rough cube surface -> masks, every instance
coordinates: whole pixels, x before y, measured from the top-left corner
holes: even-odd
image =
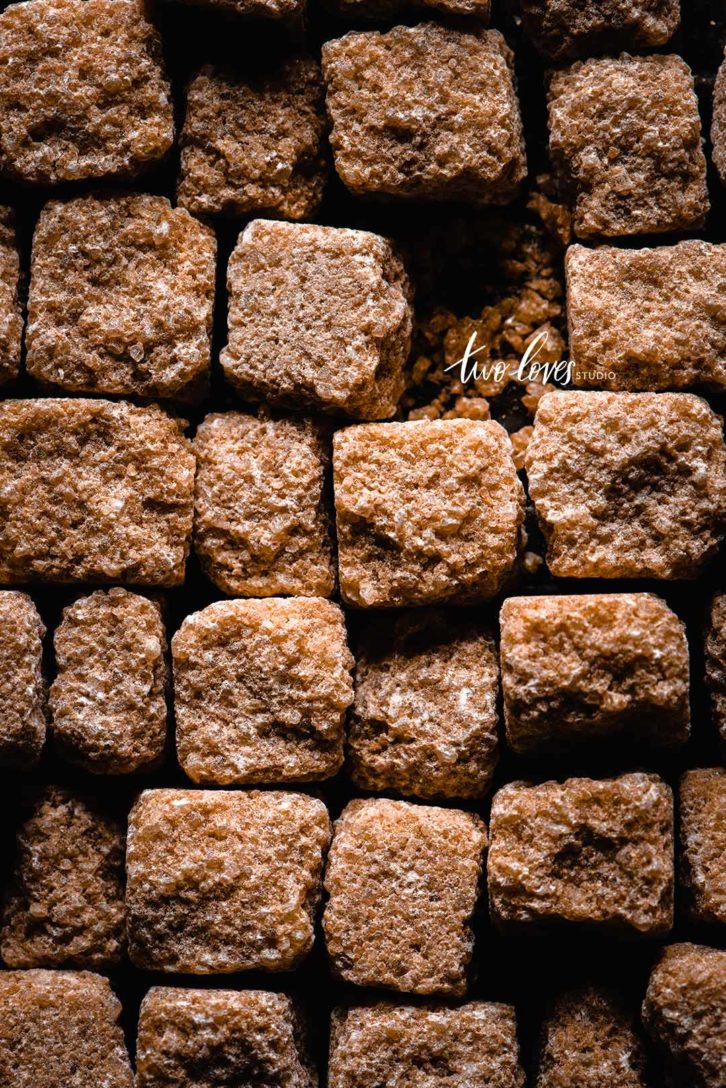
[[[726,923],[726,868],[723,863],[726,856],[726,769],[719,768],[688,770],[681,780],[679,798],[683,871],[692,916],[700,923]]]
[[[328,1086],[332,1088],[378,1088],[383,1084],[414,1088],[431,1088],[435,1085],[465,1086],[469,1088],[524,1088],[524,1076],[519,1061],[514,1008],[507,1005],[475,1001],[456,1007],[429,1005],[414,1007],[380,1003],[369,1006],[334,1010],[332,1018]]]
[[[573,778],[563,783],[549,782],[539,785],[511,782],[496,793],[492,804],[488,866],[489,899],[493,920],[500,925],[525,925],[551,923],[573,923],[610,927],[637,934],[657,935],[669,932],[673,919],[673,809],[671,792],[667,785],[654,775],[635,773],[608,780]]]
[[[498,757],[497,721],[498,663],[492,635],[443,611],[423,609],[371,621],[364,627],[357,653],[355,700],[348,733],[348,755],[352,780],[359,786],[374,791],[392,789],[400,793],[425,798],[447,797],[478,798],[486,792]]]
[[[15,867],[6,896],[0,939],[0,953],[5,964],[14,968],[41,967],[80,967],[109,968],[120,961],[125,941],[124,880],[124,831],[121,823],[91,800],[55,786],[44,789],[17,834]]]
[[[185,619],[172,641],[178,757],[183,770],[196,782],[227,784],[298,782],[328,778],[340,768],[343,758],[343,721],[354,694],[349,673],[354,661],[347,646],[344,619],[340,606],[319,598],[271,598],[217,602]]]
[[[305,1049],[303,1024],[291,999],[284,994],[246,990],[236,991],[154,987],[145,996],[140,1009],[137,1048],[137,1088],[242,1088],[315,1088],[317,1080]]]
[[[717,593],[711,601],[706,631],[705,647],[706,683],[710,696],[712,718],[720,737],[722,748],[726,749],[726,593]]]
[[[322,427],[312,421],[293,418],[259,418],[246,414],[232,412],[208,416],[198,428],[194,442],[198,465],[195,486],[194,548],[209,578],[226,593],[243,596],[303,595],[329,597],[334,590],[336,578],[328,494],[329,442]]]
[[[576,1085],[586,1088],[647,1088],[646,1073],[646,1055],[633,1019],[615,994],[598,987],[589,987],[583,990],[569,991],[558,998],[543,1027],[539,1067],[536,1088],[572,1088]]]
[[[42,640],[46,631],[33,602],[27,594],[15,591],[0,591],[0,768],[29,769],[39,759],[46,735],[45,692],[42,671]]]
[[[135,0],[32,0],[7,6],[0,17],[0,65],[4,75],[0,91],[0,126],[4,134],[0,149],[0,172],[14,179],[47,184],[112,175],[134,176],[144,167],[162,158],[173,142],[173,119],[168,85],[161,67],[161,44],[156,30],[144,19],[143,6]]]
[[[118,581],[141,585],[173,586],[182,583],[192,526],[195,459],[182,433],[183,421],[174,420],[158,407],[141,408],[102,400],[44,399],[0,403],[0,584],[42,580],[47,582]]]
[[[165,657],[166,637],[159,603],[118,587],[83,597],[64,609],[63,618],[54,635],[57,674],[50,691],[54,740],[64,757],[96,774],[121,774],[134,772],[160,760],[166,744],[166,690],[168,679]]]
[[[235,16],[280,20],[294,24],[298,22],[304,14],[306,7],[306,0],[190,0],[188,1],[202,7],[229,13]]]
[[[184,397],[203,387],[209,375],[216,244],[213,233],[182,209],[173,209],[167,199],[159,196],[132,195],[84,197],[64,203],[50,202],[41,213],[34,235],[27,338],[27,369],[38,380],[70,392],[126,394],[165,398]]]
[[[726,1078],[726,951],[685,943],[667,947],[651,975],[643,1007],[643,1019],[650,1033],[664,1051],[677,1083],[692,1088],[722,1088]]]
[[[716,79],[714,89],[712,124],[711,129],[712,159],[722,183],[726,185],[726,58],[720,67]]]
[[[387,241],[375,234],[343,228],[256,220],[243,231],[230,260],[227,279],[230,296],[228,343],[219,356],[227,379],[244,398],[297,409],[305,406],[364,419],[392,416],[404,386],[403,369],[410,347],[411,315],[405,270]]]
[[[134,1081],[121,1028],[118,1023],[121,1007],[106,978],[90,972],[31,970],[0,972],[0,1005],[3,1011],[0,1021],[0,1083],[6,1088],[87,1088],[91,1085],[106,1088],[133,1088]]]
[[[612,53],[622,49],[640,49],[664,44],[677,31],[680,21],[680,0],[578,0],[522,0],[522,15],[524,28],[544,56],[552,60],[591,56],[598,53]]]
[[[322,197],[326,172],[324,153],[325,119],[321,71],[315,60],[299,57],[279,64],[271,71],[243,76],[227,70],[206,66],[192,80],[187,91],[186,116],[181,135],[181,172],[177,193],[179,204],[194,213],[231,216],[264,215],[294,220],[307,219],[313,216]]]
[[[706,164],[701,145],[701,126],[691,70],[679,57],[658,55],[637,57],[626,55],[578,62],[566,70],[553,73],[549,86],[550,156],[562,190],[572,203],[575,233],[580,237],[648,234],[697,228],[701,225],[709,206],[706,184]]]
[[[563,577],[694,578],[718,550],[726,514],[726,457],[721,420],[703,399],[689,394],[567,392],[545,395],[539,402],[532,439],[525,459],[531,497],[547,542],[547,563],[552,574]]]
[[[136,967],[193,974],[226,973],[247,970],[283,971],[295,967],[312,948],[314,918],[320,895],[323,853],[330,839],[330,822],[323,803],[297,792],[215,791],[161,789],[143,792],[130,813],[127,849],[127,896],[129,956]]]
[[[20,365],[23,322],[19,293],[20,264],[14,222],[14,215],[11,209],[0,205],[0,384],[17,376]]]
[[[513,462],[509,436],[496,422],[455,419],[360,426],[338,431],[334,441],[334,482],[338,540],[340,589],[346,603],[360,607],[381,607],[449,601],[464,603],[486,600],[500,592],[516,568],[520,548],[525,496]]]
[[[382,986],[403,992],[465,994],[466,974],[474,946],[470,921],[475,908],[481,877],[486,836],[483,822],[472,813],[381,799],[351,801],[336,822],[324,885],[329,896],[323,920],[328,953],[339,976],[360,985]]]
[[[322,58],[327,90],[327,108],[332,124],[331,140],[337,172],[350,191],[362,195],[504,203],[512,199],[527,172],[520,114],[513,78],[513,57],[499,31],[464,32],[429,23],[412,27],[398,26],[387,32],[353,32],[323,45]]]
[[[507,598],[502,607],[500,652],[506,729],[509,746],[521,754],[569,750],[576,745],[603,745],[613,741],[645,742],[648,746],[670,748],[686,743],[689,732],[689,658],[685,627],[663,601],[651,594],[615,594]]]
[[[570,354],[575,366],[574,385],[619,390],[660,390],[675,389],[701,383],[721,388],[726,385],[726,323],[721,303],[726,286],[726,246],[691,240],[671,246],[637,249],[570,247],[566,255],[567,303]]]
[[[455,16],[466,15],[475,16],[480,25],[487,25],[491,11],[491,0],[422,0],[418,2],[414,0],[334,0],[334,6],[338,12],[349,20],[355,21],[359,19],[373,20],[394,18],[408,13],[411,8],[416,12],[422,9],[430,9],[434,12]]]

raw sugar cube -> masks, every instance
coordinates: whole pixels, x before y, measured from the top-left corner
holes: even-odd
[[[423,0],[419,3],[414,0],[334,0],[334,9],[350,21],[365,20],[386,20],[406,15],[411,10],[418,12],[422,9],[429,9],[434,13],[455,16],[474,16],[480,25],[487,25],[491,12],[491,0]]]
[[[726,58],[722,63],[717,74],[714,89],[712,122],[711,129],[712,159],[722,183],[726,185]]]
[[[679,797],[683,874],[691,915],[699,923],[726,923],[726,869],[723,862],[726,857],[726,770],[722,767],[688,770],[681,779]]]
[[[30,769],[39,759],[46,738],[46,700],[42,669],[42,641],[46,632],[45,627],[31,598],[26,593],[0,589],[0,767],[24,770]]]
[[[13,210],[0,205],[0,384],[16,377],[20,366],[23,319],[19,293],[20,265]]]
[[[719,735],[722,747],[726,752],[726,593],[716,593],[711,601],[707,621],[705,643],[705,679],[710,698],[711,714],[714,725]]]
[[[592,56],[599,53],[612,53],[622,49],[638,50],[665,44],[680,26],[680,0],[522,0],[522,17],[524,29],[544,56],[551,60]]]

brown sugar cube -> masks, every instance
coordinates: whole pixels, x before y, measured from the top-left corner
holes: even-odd
[[[65,202],[50,202],[42,211],[34,234],[27,334],[27,370],[35,379],[66,391],[184,399],[203,389],[209,375],[216,244],[213,233],[182,209],[172,208],[167,198],[142,194],[84,197]]]
[[[144,791],[130,813],[126,865],[129,956],[136,967],[193,974],[226,973],[248,970],[283,971],[296,967],[312,948],[314,919],[319,901],[324,851],[330,839],[330,823],[325,806],[320,801],[299,793],[256,791],[214,791],[163,789]]]
[[[506,785],[496,793],[492,802],[488,867],[489,900],[492,917],[498,926],[573,925],[614,929],[636,935],[664,935],[670,930],[673,920],[673,808],[670,788],[655,775],[635,773],[608,780],[577,778],[534,785],[518,782]]]
[[[680,792],[681,843],[683,854],[683,873],[692,916],[696,921],[706,923],[726,923],[726,811],[726,769],[718,768],[688,770],[681,779]]]
[[[0,91],[0,126],[4,135],[0,149],[0,173],[15,180],[48,184],[114,175],[133,176],[165,155],[173,142],[173,118],[168,84],[161,67],[161,45],[158,33],[145,18],[142,4],[134,0],[30,0],[10,5],[0,14],[0,66],[4,74]]]
[[[97,591],[65,608],[54,638],[57,674],[50,691],[54,742],[65,758],[96,774],[124,774],[147,768],[160,760],[165,750],[167,713],[165,695],[169,675],[165,659],[166,639],[160,604],[118,587],[107,591]]]
[[[408,282],[402,265],[385,239],[369,232],[323,226],[255,220],[242,232],[227,269],[230,298],[228,342],[220,357],[226,378],[245,399],[298,409],[308,407],[364,419],[392,416],[404,386],[403,369],[410,347],[411,317]]]
[[[668,246],[638,249],[569,247],[566,258],[569,349],[574,366],[573,381],[576,386],[639,391],[677,389],[701,383],[720,388],[726,386],[726,322],[720,303],[726,286],[726,246],[691,240]]]
[[[424,9],[429,9],[434,13],[456,16],[474,16],[482,27],[489,22],[491,11],[491,0],[332,0],[332,5],[341,15],[349,20],[368,20],[391,19],[408,13],[412,8],[414,12]]]
[[[688,943],[668,946],[652,972],[643,1006],[643,1019],[648,1030],[665,1054],[674,1085],[685,1088],[722,1088],[726,1080],[726,951]]]
[[[578,746],[604,747],[614,742],[643,743],[650,747],[671,749],[686,743],[689,733],[689,654],[684,625],[662,600],[649,593],[619,593],[575,596],[509,597],[502,606],[500,655],[507,741],[514,751],[521,755],[569,751]]]
[[[567,992],[558,998],[543,1027],[540,1057],[536,1088],[573,1088],[576,1084],[588,1088],[647,1088],[646,1073],[646,1056],[634,1019],[615,994],[603,988],[591,986],[585,989]]]
[[[46,630],[31,598],[26,593],[0,590],[0,768],[29,770],[39,759],[46,738],[46,705],[42,666],[42,642]]]
[[[358,195],[502,204],[513,200],[527,171],[519,105],[513,78],[513,56],[499,31],[464,32],[429,22],[415,26],[397,26],[387,32],[353,32],[323,45],[322,60],[327,92],[326,105],[332,125],[331,142],[337,171],[345,185]]]
[[[456,1007],[437,1005],[405,1006],[380,1002],[371,1006],[335,1009],[332,1015],[328,1088],[379,1088],[383,1085],[404,1085],[408,1088],[431,1088],[435,1085],[459,1085],[469,1088],[524,1088],[524,1075],[519,1062],[514,1008],[503,1004],[475,1001]]]
[[[137,1088],[259,1088],[316,1088],[317,1078],[305,1048],[304,1026],[293,1002],[285,994],[251,990],[233,991],[152,987],[141,1004],[137,1043]]]
[[[0,585],[41,580],[45,582],[123,582],[140,585],[174,586],[182,583],[192,529],[195,458],[182,432],[184,424],[157,407],[139,408],[123,402],[74,399],[7,400],[0,405]]]
[[[498,757],[497,719],[498,663],[493,638],[471,624],[452,620],[450,610],[418,609],[389,618],[370,620],[363,631],[357,656],[355,700],[350,721],[347,750],[353,782],[371,791],[395,790],[404,795],[426,798],[481,798],[488,788]]]
[[[613,53],[623,49],[638,50],[665,44],[680,26],[680,0],[522,0],[522,17],[524,29],[542,54],[550,60],[559,61],[565,58],[586,57],[601,53]]]
[[[172,640],[178,756],[183,770],[196,782],[223,784],[275,783],[313,781],[330,777],[339,770],[343,760],[343,726],[346,710],[354,698],[349,671],[354,663],[347,645],[344,617],[338,605],[320,598],[270,598],[217,602],[186,618]]]
[[[705,644],[706,684],[709,691],[712,719],[719,734],[722,748],[726,751],[726,593],[717,593],[711,602],[707,625]]]
[[[359,607],[382,607],[445,602],[472,603],[495,597],[512,577],[519,560],[524,509],[524,493],[513,462],[510,439],[498,422],[455,419],[355,426],[335,433],[333,462],[341,593],[346,603]]]
[[[20,265],[14,221],[14,214],[10,208],[0,206],[0,384],[16,377],[20,366],[23,320],[19,294]]]
[[[686,393],[563,392],[542,396],[536,414],[534,432],[525,458],[531,498],[547,542],[547,563],[552,574],[563,577],[694,579],[717,551],[723,532],[726,513],[726,457],[721,420],[703,399]]]
[[[572,204],[575,233],[580,237],[634,235],[686,230],[701,226],[709,207],[699,113],[691,71],[681,58],[673,55],[623,56],[588,60],[552,74],[548,94],[551,161],[563,193]]]
[[[422,994],[438,993],[462,996],[466,992],[467,970],[473,951],[473,933],[470,925],[481,883],[486,836],[484,824],[478,817],[467,812],[381,799],[350,801],[337,821],[324,881],[329,898],[322,920],[327,946],[335,971],[348,982]]]
[[[120,961],[125,941],[124,878],[124,829],[119,821],[107,814],[96,802],[57,787],[47,787],[37,799],[30,814],[17,832],[15,868],[6,892],[0,937],[0,953],[5,964],[11,968],[46,967],[78,967],[109,968]]]
[[[0,972],[0,1083],[6,1088],[132,1088],[134,1080],[119,1020],[121,1006],[105,977],[89,972],[29,970]]]
[[[307,6],[307,0],[186,0],[195,6],[226,15],[246,17],[250,18],[279,20],[281,24],[289,24],[295,27],[302,22]]]
[[[206,66],[191,81],[187,91],[186,116],[181,135],[181,172],[177,191],[178,203],[194,214],[235,216],[264,215],[299,221],[313,216],[322,198],[326,172],[324,141],[326,127],[322,78],[317,62],[301,56],[278,64],[273,70],[243,76],[233,71]]]
[[[312,421],[293,418],[261,418],[236,412],[208,415],[198,429],[194,442],[196,460],[194,548],[208,577],[226,594],[245,596],[330,596],[335,589],[336,575],[332,537],[328,480],[330,464],[329,444],[322,427]]]
[[[718,71],[714,87],[712,123],[710,135],[712,146],[712,159],[722,183],[726,186],[726,58],[722,63]]]

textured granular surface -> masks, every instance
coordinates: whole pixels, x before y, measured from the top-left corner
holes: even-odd
[[[180,765],[195,782],[223,784],[298,782],[328,778],[339,770],[343,760],[343,727],[346,710],[354,698],[350,672],[354,661],[347,646],[344,617],[338,605],[320,598],[272,598],[217,602],[187,617],[172,640],[177,746]]]
[[[284,23],[288,23],[294,28],[303,17],[307,4],[307,0],[187,0],[196,6],[229,13],[234,16],[242,16],[254,18],[279,20]]]
[[[638,249],[570,247],[567,253],[567,304],[570,356],[575,365],[573,380],[577,386],[618,390],[668,390],[702,383],[719,388],[726,386],[726,317],[722,303],[726,288],[726,245],[690,240],[671,246]]]
[[[359,607],[381,607],[443,602],[464,603],[486,600],[498,594],[511,577],[518,563],[524,512],[524,493],[513,462],[511,443],[505,430],[496,422],[455,419],[358,426],[336,432],[334,443],[334,482],[341,594],[347,603]]]
[[[55,786],[46,788],[33,805],[32,811],[17,832],[14,872],[7,888],[0,937],[0,953],[5,964],[14,968],[41,967],[77,967],[108,968],[120,962],[125,941],[124,878],[124,830],[122,824],[107,813],[94,801]]]
[[[707,923],[726,923],[726,811],[726,768],[714,768],[689,770],[684,775],[680,783],[679,804],[683,869],[683,876],[688,891],[691,914],[697,921]]]
[[[283,971],[296,967],[312,948],[314,919],[320,895],[323,855],[330,838],[330,822],[323,802],[298,793],[249,791],[213,791],[162,789],[143,792],[130,813],[126,864],[129,955],[135,967],[192,974],[226,973],[244,970]]]
[[[184,210],[172,208],[166,197],[133,194],[116,196],[83,197],[66,203],[50,202],[41,212],[33,242],[27,337],[27,369],[34,378],[65,391],[149,396],[164,398],[185,397],[205,387],[210,367],[210,340],[214,294],[216,243],[212,232]]]
[[[487,870],[490,907],[493,920],[500,925],[523,925],[561,923],[606,927],[633,934],[662,935],[669,932],[673,919],[673,808],[671,790],[655,775],[635,773],[608,780],[573,778],[562,783],[548,782],[538,785],[517,782],[506,785],[495,794],[491,809],[490,844]]]
[[[230,70],[205,67],[191,81],[187,90],[186,115],[181,135],[181,171],[177,193],[178,203],[193,213],[230,216],[261,215],[297,220],[313,217],[322,197],[326,174],[324,151],[325,119],[322,78],[318,64],[309,58],[293,58],[260,75],[242,76]]]
[[[470,924],[481,883],[486,835],[483,822],[471,813],[383,799],[355,800],[349,803],[336,823],[324,884],[329,897],[323,920],[327,948],[334,969],[345,980],[359,985],[380,986],[403,992],[464,995],[474,940]]]
[[[680,20],[680,0],[583,0],[522,0],[522,17],[525,30],[545,57],[551,60],[592,56],[599,53],[613,53],[623,49],[638,50],[665,44],[678,28]]]
[[[694,579],[718,550],[726,517],[726,456],[721,421],[705,400],[689,394],[561,392],[545,395],[538,405],[534,431],[525,459],[531,498],[547,542],[547,563],[552,574],[563,577]]]
[[[46,704],[42,665],[42,641],[46,631],[32,599],[25,593],[14,591],[0,591],[0,767],[27,770],[38,761],[46,736]]]
[[[168,85],[161,67],[161,44],[157,32],[145,19],[142,5],[134,0],[32,0],[7,6],[0,17],[0,66],[4,74],[0,90],[0,172],[13,179],[47,184],[109,175],[132,176],[163,157],[173,142],[173,119]]]
[[[667,947],[651,975],[643,1006],[643,1019],[651,1035],[665,1053],[673,1084],[681,1088],[722,1088],[726,1081],[726,951],[688,943]]]
[[[403,369],[410,348],[411,324],[408,283],[403,266],[386,240],[369,232],[323,226],[256,220],[243,231],[230,260],[227,279],[230,296],[228,343],[219,356],[226,378],[245,399],[296,408],[310,407],[366,420],[392,416],[404,387]]]
[[[54,645],[57,674],[50,691],[54,741],[64,758],[96,774],[121,774],[134,772],[158,761],[164,752],[166,740],[166,692],[168,673],[165,657],[166,639],[159,603],[118,587],[83,597],[64,609],[62,621],[54,634]]]
[[[323,45],[322,60],[327,93],[326,104],[332,125],[331,140],[337,172],[347,187],[356,194],[431,199],[454,199],[482,203],[505,203],[513,199],[527,171],[519,106],[513,80],[513,56],[499,31],[462,32],[429,22],[412,27],[398,26],[387,32],[353,32]]]
[[[452,1088],[524,1088],[524,1075],[519,1064],[515,1011],[508,1005],[475,1001],[456,1007],[434,1005],[410,1006],[377,1003],[370,1006],[333,1010],[328,1083],[330,1088]]]
[[[137,1048],[137,1088],[277,1088],[315,1088],[317,1079],[306,1052],[304,1027],[292,1000],[284,994],[249,990],[206,990],[154,987],[145,996],[140,1009]]]
[[[712,160],[717,170],[722,183],[726,185],[726,58],[718,71],[714,88],[712,126],[711,125]]]
[[[20,265],[15,233],[14,214],[10,208],[0,206],[0,384],[17,376],[20,365],[23,320],[19,294]]]
[[[355,700],[349,725],[347,750],[350,776],[357,785],[375,792],[391,789],[404,795],[426,798],[479,798],[486,792],[498,758],[497,717],[498,663],[492,635],[444,610],[421,609],[367,622],[356,650]]]
[[[605,746],[608,742],[644,743],[653,748],[673,748],[685,743],[689,734],[689,658],[685,627],[663,601],[650,593],[511,597],[504,602],[500,616],[502,681],[507,738],[511,749],[520,754],[571,751],[575,745]]]
[[[557,999],[543,1026],[539,1067],[536,1088],[627,1088],[647,1088],[646,1073],[646,1059],[643,1045],[635,1026],[635,1019],[622,1004],[616,995],[599,987],[588,987],[587,989],[567,992]]]
[[[30,970],[0,972],[0,1005],[3,1011],[0,1021],[0,1083],[6,1088],[132,1088],[134,1081],[121,1028],[118,1023],[121,1007],[106,978],[90,972]]]
[[[491,0],[333,0],[333,6],[342,18],[354,23],[360,20],[374,20],[394,18],[407,15],[410,11],[419,12],[423,9],[430,9],[434,12],[452,16],[465,15],[474,16],[480,24],[485,25],[489,22],[491,7]]]
[[[101,400],[41,399],[6,401],[0,404],[0,582],[6,584],[42,580],[46,582],[124,582],[141,585],[174,586],[182,583],[192,529],[195,459],[182,432],[183,424],[155,406],[143,408]]]
[[[269,418],[230,412],[207,416],[198,429],[193,443],[198,463],[195,487],[194,548],[208,577],[226,594],[244,596],[302,595],[328,597],[334,591],[336,580],[328,482],[330,463],[329,438],[317,422],[295,418]]]
[[[572,204],[575,233],[580,237],[645,234],[692,229],[701,226],[709,207],[706,185],[706,163],[701,144],[701,126],[691,70],[677,55],[635,57],[624,55],[575,63],[571,68],[553,73],[549,85],[550,156],[562,190]]]
[[[722,747],[726,750],[726,593],[717,593],[711,603],[707,623],[705,645],[705,666],[706,682],[710,697],[711,714],[714,726],[720,737]]]

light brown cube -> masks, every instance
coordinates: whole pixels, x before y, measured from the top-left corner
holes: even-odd
[[[678,29],[680,21],[680,0],[522,0],[521,10],[524,29],[534,42],[540,52],[548,59],[558,61],[565,58],[586,57],[601,53],[613,53],[622,49],[643,50],[665,44]]]
[[[650,593],[574,595],[508,598],[503,604],[500,617],[501,636],[500,653],[507,741],[516,753],[524,755],[570,751],[577,747],[603,748],[617,743],[669,750],[685,744],[689,734],[689,660],[685,626],[663,601]]]
[[[311,219],[322,198],[327,166],[324,154],[325,120],[322,78],[318,64],[310,58],[298,57],[277,64],[270,70],[243,75],[235,71],[206,66],[192,79],[187,90],[186,115],[181,135],[181,170],[177,192],[178,203],[194,214],[233,216],[260,215],[295,220]]]
[[[713,723],[718,732],[722,749],[726,752],[726,593],[716,593],[711,601],[707,622],[705,644],[705,679],[710,698],[711,712]]]
[[[496,596],[511,578],[518,564],[524,509],[524,493],[514,465],[509,437],[499,423],[457,419],[360,426],[337,431],[334,441],[334,484],[338,539],[340,589],[346,603],[359,607],[384,607],[444,602],[474,603]]]
[[[65,203],[53,201],[43,208],[34,234],[27,332],[27,369],[35,379],[64,391],[185,399],[202,392],[209,380],[210,342],[215,283],[216,242],[213,233],[182,209],[172,208],[167,198],[142,194],[83,196]]]
[[[350,721],[347,750],[352,780],[364,789],[375,791],[394,790],[406,796],[429,798],[481,798],[488,787],[498,758],[497,718],[498,662],[492,635],[444,610],[421,609],[367,622],[357,650],[355,700]]]
[[[335,970],[346,981],[366,986],[379,986],[410,993],[464,995],[474,942],[471,924],[481,881],[486,834],[483,822],[471,813],[383,799],[351,801],[336,822],[324,883],[329,897],[322,920],[328,952]]]
[[[701,398],[688,394],[560,392],[543,396],[537,409],[534,432],[525,458],[530,495],[547,542],[547,563],[552,574],[562,577],[694,579],[718,550],[726,519],[726,457],[721,420]]]
[[[229,784],[303,782],[324,779],[338,772],[343,760],[343,721],[354,696],[350,676],[353,660],[347,646],[344,617],[338,605],[319,598],[270,598],[217,602],[186,618],[172,640],[178,756],[182,768],[195,782]]]
[[[679,798],[683,873],[691,915],[698,923],[726,923],[726,792],[726,768],[716,768],[688,770],[681,779]]]
[[[316,1088],[317,1079],[304,1042],[304,1026],[293,1002],[284,994],[250,990],[206,990],[154,987],[147,992],[141,1005],[137,1041],[137,1088],[271,1088]]]
[[[0,126],[4,134],[0,154],[0,173],[14,180],[49,184],[108,176],[133,176],[165,155],[173,141],[173,118],[168,84],[161,66],[161,45],[158,33],[145,18],[143,5],[136,0],[29,0],[7,6],[0,16],[0,66],[4,72],[0,93]]]
[[[65,758],[95,774],[125,774],[148,768],[160,760],[165,750],[167,726],[166,691],[168,684],[165,631],[159,603],[118,587],[81,598],[64,609],[62,622],[56,630],[54,640],[57,673],[50,692],[54,743]]]
[[[0,590],[0,768],[28,770],[38,761],[45,741],[46,733],[46,701],[42,667],[42,642],[46,630],[31,598],[22,592]]]
[[[714,87],[712,122],[710,135],[712,146],[712,159],[722,184],[726,185],[726,58],[722,63],[718,71]]]
[[[726,385],[726,320],[721,301],[726,288],[726,246],[691,240],[668,246],[638,249],[569,247],[566,258],[569,347],[574,366],[573,379],[576,386],[620,390],[644,391],[676,389],[704,383],[720,389]]]
[[[219,356],[226,378],[244,399],[300,409],[305,407],[367,419],[384,418],[393,414],[404,386],[403,369],[410,348],[411,318],[408,283],[403,266],[386,240],[369,232],[334,227],[255,220],[242,232],[228,267],[228,289],[230,293],[228,343]]]
[[[192,528],[195,459],[182,432],[184,422],[172,418],[158,407],[136,407],[124,402],[72,399],[9,400],[0,404],[0,585],[30,582],[122,582],[139,585],[175,586],[183,581]]]
[[[490,908],[493,921],[500,927],[516,928],[573,925],[645,936],[666,935],[673,925],[673,806],[670,788],[655,775],[635,773],[608,780],[577,778],[534,785],[514,781],[496,792],[491,808],[490,845],[487,870]]]
[[[16,377],[20,367],[23,318],[19,295],[20,263],[15,229],[14,214],[10,208],[0,206],[0,384]]]
[[[17,834],[14,871],[6,889],[0,940],[0,953],[5,964],[13,968],[46,967],[89,967],[103,970],[119,964],[125,944],[124,870],[125,833],[122,823],[95,801],[59,787],[48,787],[40,794]]]
[[[199,975],[249,970],[286,971],[296,967],[312,948],[315,916],[319,901],[324,851],[330,839],[330,822],[323,802],[299,793],[263,791],[217,791],[160,789],[143,792],[130,813],[127,846],[127,896],[129,955],[135,967]]]
[[[548,92],[551,161],[562,191],[572,206],[574,230],[578,237],[608,236],[613,237],[690,230],[701,227],[709,208],[706,180],[706,164],[701,141],[701,126],[692,73],[680,57],[672,55],[622,56],[586,60],[551,75]]]
[[[198,465],[195,486],[195,550],[207,575],[225,594],[262,597],[279,595],[330,597],[335,588],[336,578],[330,509],[333,501],[328,488],[330,464],[329,439],[319,423],[296,418],[270,418],[231,412],[207,416],[197,430],[194,445]]]

